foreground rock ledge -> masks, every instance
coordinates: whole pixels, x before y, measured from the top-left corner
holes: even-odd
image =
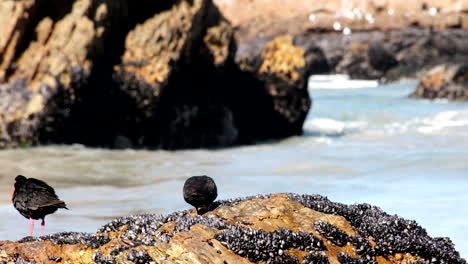
[[[212,211],[202,216],[194,216],[191,211],[176,212],[167,216],[145,215],[134,215],[116,219],[102,227],[96,234],[76,233],[64,232],[37,238],[26,237],[17,242],[0,241],[0,263],[180,263],[358,263],[467,263],[459,255],[449,238],[430,238],[424,229],[415,222],[386,214],[380,208],[366,204],[347,205],[331,202],[325,197],[317,195],[275,194],[267,196],[258,196],[217,202]]]

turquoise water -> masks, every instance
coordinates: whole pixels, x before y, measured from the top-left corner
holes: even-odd
[[[276,142],[214,151],[201,150],[169,152],[165,151],[148,151],[91,149],[80,146],[53,146],[29,149],[0,151],[0,198],[0,212],[3,216],[0,225],[0,239],[18,239],[27,234],[29,222],[15,211],[9,200],[13,178],[17,174],[44,179],[56,188],[58,194],[70,207],[70,211],[63,210],[46,218],[46,233],[65,231],[95,231],[112,218],[132,213],[163,213],[190,208],[183,200],[181,191],[184,180],[191,175],[208,174],[217,181],[220,199],[266,193],[289,192],[326,195],[332,200],[350,204],[365,202],[379,206],[389,213],[416,220],[432,236],[449,236],[463,257],[468,258],[468,152],[468,103],[455,103],[408,99],[407,95],[415,88],[415,81],[362,89],[311,90],[314,101],[313,108],[304,126],[305,135]]]

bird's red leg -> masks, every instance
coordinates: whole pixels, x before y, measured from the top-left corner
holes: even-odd
[[[33,236],[34,225],[34,221],[30,216],[30,232],[29,236]]]
[[[44,236],[45,230],[45,221],[43,217],[41,224],[41,236]]]

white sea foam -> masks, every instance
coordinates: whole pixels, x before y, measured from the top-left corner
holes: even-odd
[[[365,127],[368,123],[361,121],[340,121],[328,118],[313,118],[315,119],[310,119],[305,122],[303,128],[306,133],[313,134],[329,136],[339,136],[343,135],[347,132],[359,129]]]
[[[450,111],[447,111],[436,114],[434,117],[422,120],[420,127],[418,127],[418,132],[425,134],[433,133],[448,128],[468,126],[468,112]]]
[[[468,111],[443,111],[432,116],[425,118],[417,118],[401,122],[401,121],[388,124],[384,126],[384,132],[394,134],[399,134],[413,131],[418,133],[427,134],[431,134],[444,131],[446,129],[457,127],[461,127],[468,126]]]
[[[313,75],[309,77],[308,84],[309,89],[352,89],[365,88],[378,87],[378,81],[374,80],[357,80],[351,79],[348,75],[338,74],[335,75]]]

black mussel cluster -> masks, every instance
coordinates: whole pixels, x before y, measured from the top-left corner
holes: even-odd
[[[306,251],[319,250],[324,250],[326,249],[321,239],[320,239],[309,233],[303,232],[294,232],[285,228],[281,228],[273,232],[268,232],[260,230],[233,225],[224,231],[214,236],[218,240],[229,249],[241,256],[248,258],[251,262],[265,261],[268,263],[274,263],[274,261],[279,261],[283,263],[288,260],[292,263],[297,263],[297,258],[295,261],[291,260],[291,256],[287,255],[284,251],[290,249],[297,249]]]
[[[341,264],[377,264],[377,262],[375,260],[363,258],[361,257],[356,258],[352,257],[348,254],[344,252],[340,252],[337,257]]]
[[[92,256],[93,264],[115,264],[116,262],[115,258],[112,256],[104,256],[101,251],[95,251]]]
[[[362,250],[363,254],[371,256],[380,255],[385,256],[397,253],[408,253],[422,258],[429,261],[442,264],[466,264],[466,261],[460,257],[453,244],[448,238],[433,238],[427,235],[426,230],[418,225],[415,221],[407,220],[395,215],[389,215],[377,207],[366,204],[345,205],[340,203],[331,202],[325,197],[318,195],[307,195],[287,194],[289,199],[296,201],[307,207],[324,213],[338,215],[345,217],[352,225],[362,237],[371,237],[376,243],[375,249],[371,250],[366,242],[353,239],[351,239],[351,243],[362,243],[363,248],[356,248],[358,255]]]
[[[322,236],[330,241],[336,245],[341,247],[346,245],[350,239],[348,235],[343,231],[337,227],[327,222],[320,221],[316,221],[314,225],[316,229]]]
[[[225,229],[229,227],[231,225],[214,216],[202,216],[198,215],[196,216],[186,215],[180,217],[176,219],[175,224],[174,233],[180,232],[184,232],[189,231],[192,226],[196,224],[201,224],[210,227],[218,229]]]
[[[329,241],[336,245],[341,247],[345,246],[349,243],[352,244],[356,254],[363,258],[363,259],[370,260],[374,259],[375,255],[375,251],[372,246],[368,240],[360,236],[351,236],[347,234],[343,231],[337,227],[329,223],[321,221],[317,221],[314,225],[318,232],[325,238]]]
[[[131,251],[127,253],[127,260],[131,261],[132,263],[139,264],[148,264],[155,261],[153,261],[153,260],[144,249],[140,249],[142,250],[131,250]]]
[[[165,216],[153,214],[132,215],[115,219],[109,223],[100,228],[99,232],[117,232],[122,226],[126,226],[125,231],[119,235],[119,238],[131,241],[137,245],[143,244],[148,246],[153,245],[156,239],[168,242],[171,236],[157,229],[167,222],[173,221],[189,213],[189,211],[183,211],[170,214]]]
[[[310,251],[304,258],[302,264],[329,264],[328,258],[325,252]]]
[[[109,242],[110,238],[106,236],[102,236],[88,233],[76,232],[60,232],[62,233],[57,233],[39,237],[25,237],[17,241],[17,242],[21,243],[37,241],[49,241],[53,243],[58,245],[67,244],[76,244],[85,245],[86,247],[90,247],[94,249],[99,247]]]

